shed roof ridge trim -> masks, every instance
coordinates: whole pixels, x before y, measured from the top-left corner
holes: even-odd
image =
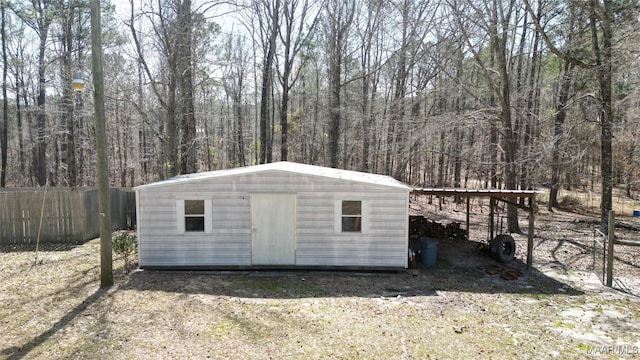
[[[298,174],[324,177],[342,180],[358,182],[374,185],[398,188],[402,188],[410,191],[412,188],[402,182],[387,175],[368,173],[351,170],[341,169],[284,161],[280,161],[271,163],[211,171],[180,175],[164,180],[135,187],[136,189],[195,181],[199,181],[214,178],[257,173],[268,171],[280,171]]]

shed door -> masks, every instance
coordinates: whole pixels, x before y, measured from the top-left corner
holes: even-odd
[[[295,265],[295,202],[296,198],[295,194],[251,194],[252,248],[252,265]]]

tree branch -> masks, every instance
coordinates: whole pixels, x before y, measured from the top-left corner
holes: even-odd
[[[547,34],[542,27],[540,23],[538,18],[532,8],[528,0],[524,0],[525,7],[531,16],[533,20],[536,30],[542,37],[546,45],[551,52],[569,64],[577,66],[581,68],[588,69],[592,69],[596,67],[596,65],[586,63],[561,51],[552,43]]]

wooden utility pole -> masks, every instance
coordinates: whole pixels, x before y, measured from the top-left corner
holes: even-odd
[[[113,286],[112,258],[111,226],[109,190],[109,185],[105,120],[104,87],[104,81],[102,51],[100,9],[100,0],[90,0],[91,12],[91,35],[93,82],[94,86],[94,107],[97,165],[98,186],[99,194],[100,239],[101,281],[101,288]]]

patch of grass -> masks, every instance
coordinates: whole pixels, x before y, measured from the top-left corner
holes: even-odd
[[[560,206],[563,207],[567,207],[582,206],[583,204],[583,199],[577,196],[573,195],[566,195],[562,197],[562,198],[559,202]]]
[[[546,189],[544,189],[537,193],[536,197],[536,201],[541,204],[545,204],[548,203],[550,195],[550,191]]]
[[[277,292],[283,288],[280,285],[280,280],[275,278],[246,278],[241,280],[242,284],[250,290],[258,290],[264,292],[273,294]]]
[[[211,326],[208,332],[211,335],[218,337],[234,336],[236,329],[240,326],[237,320],[229,317],[225,317],[220,320],[212,325]]]
[[[541,293],[531,293],[525,294],[525,296],[530,297],[534,299],[542,301],[543,300],[547,300],[547,301],[551,299],[551,295],[550,294],[539,292]]]
[[[555,320],[553,324],[553,325],[555,328],[559,328],[574,329],[575,327],[575,325],[571,323],[564,322],[561,320]]]

